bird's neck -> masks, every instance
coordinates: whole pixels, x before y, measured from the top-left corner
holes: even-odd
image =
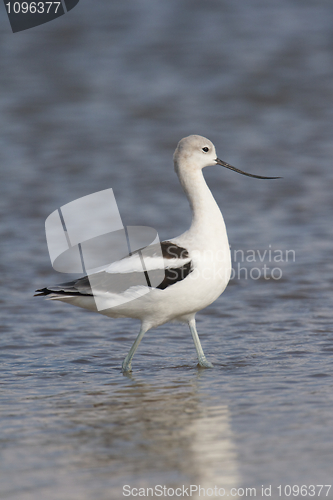
[[[203,175],[202,170],[191,171],[190,175],[184,175],[180,172],[178,172],[179,179],[182,186],[189,201],[192,212],[192,224],[187,234],[193,233],[193,235],[200,236],[208,240],[215,239],[220,235],[226,236],[226,230],[222,214],[210,190],[207,185]]]

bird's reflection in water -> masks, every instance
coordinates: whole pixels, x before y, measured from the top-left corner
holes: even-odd
[[[193,463],[197,472],[197,476],[193,479],[207,492],[205,496],[208,496],[208,489],[211,488],[216,492],[211,497],[219,497],[229,494],[230,488],[237,488],[238,484],[237,458],[234,445],[230,422],[230,415],[228,407],[225,404],[211,407],[205,408],[195,417],[189,426],[188,431],[192,438],[190,449],[192,453]],[[202,498],[203,494],[198,494],[193,498]]]
[[[71,415],[71,425],[82,430],[75,435],[80,441],[80,465],[94,471],[112,483],[112,494],[122,496],[124,485],[139,488],[153,487],[157,485],[165,485],[169,488],[188,487],[192,484],[202,488],[225,488],[226,492],[231,488],[238,485],[237,461],[230,421],[230,414],[227,405],[208,406],[198,388],[198,380],[200,373],[193,379],[185,380],[175,379],[164,386],[160,378],[153,383],[149,383],[130,376],[127,384],[120,388],[108,386],[104,392],[87,394],[95,399],[93,405],[86,405]],[[191,498],[200,498],[193,490]],[[214,497],[211,491],[209,496]]]

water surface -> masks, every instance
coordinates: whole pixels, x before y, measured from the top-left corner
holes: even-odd
[[[330,56],[331,4],[327,1],[167,1],[82,2],[65,17],[39,27],[12,35],[2,7],[0,59],[1,250],[1,440],[2,456],[1,499],[77,500],[123,498],[123,486],[139,487],[199,485],[204,488],[256,488],[256,497],[261,498],[261,487],[272,485],[272,498],[278,498],[277,485],[330,484],[332,456],[332,332],[331,273],[332,209],[331,72]],[[168,324],[147,333],[134,359],[132,377],[120,374],[121,363],[139,329],[133,320],[113,320],[78,309],[32,297],[34,289],[64,280],[50,265],[44,234],[44,221],[49,214],[64,203],[112,186],[124,224],[156,227],[161,239],[175,236],[189,227],[190,211],[172,168],[172,153],[179,139],[192,133],[208,136],[216,145],[219,157],[239,168],[260,175],[281,175],[282,181],[256,181],[219,168],[206,169],[205,176],[224,215],[234,258],[235,276],[222,296],[198,316],[198,329],[206,355],[216,365],[214,370],[197,369],[195,351],[187,326]],[[279,280],[271,275],[274,267],[282,271]],[[265,278],[262,266],[270,268]]]

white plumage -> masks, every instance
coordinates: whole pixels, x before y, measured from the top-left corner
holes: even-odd
[[[193,135],[183,139],[179,142],[174,155],[175,170],[190,204],[192,212],[192,224],[184,234],[162,243],[163,258],[159,252],[145,258],[146,271],[165,268],[165,279],[157,288],[149,288],[142,286],[132,286],[121,293],[115,293],[104,287],[106,280],[116,275],[142,271],[140,255],[136,253],[109,266],[103,271],[94,276],[94,294],[100,294],[108,308],[99,312],[110,317],[131,317],[141,321],[140,332],[124,361],[122,367],[123,372],[131,372],[131,360],[145,332],[150,329],[174,320],[188,323],[194,340],[200,367],[213,367],[204,355],[196,329],[195,316],[198,311],[206,307],[217,299],[227,286],[231,271],[231,259],[226,229],[222,214],[203,176],[202,169],[207,166],[220,165],[248,176],[259,178],[268,178],[245,173],[218,159],[212,142],[201,136]],[[97,311],[94,298],[91,291],[89,281],[86,277],[75,281],[38,290],[42,294],[53,300],[60,300],[93,311]],[[96,282],[101,284],[100,291],[96,290]]]

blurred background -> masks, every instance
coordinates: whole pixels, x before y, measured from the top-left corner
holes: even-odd
[[[260,499],[262,486],[272,485],[272,498],[278,498],[277,485],[330,484],[332,456],[332,305],[331,301],[332,267],[332,66],[331,62],[332,8],[330,0],[167,0],[81,1],[72,11],[52,22],[13,35],[4,6],[0,4],[0,95],[1,367],[1,444],[3,456],[0,498],[70,500],[122,498],[123,485],[150,487],[159,484],[172,488],[192,484],[208,488],[255,487]],[[184,232],[190,223],[190,209],[173,170],[172,155],[179,139],[190,134],[201,134],[214,141],[219,158],[252,174],[284,177],[274,181],[254,180],[220,168],[205,169],[205,177],[224,215],[232,250],[282,250],[281,279],[235,277],[218,301],[198,315],[198,329],[207,357],[216,365],[214,370],[197,370],[194,345],[186,326],[169,324],[147,333],[133,361],[133,376],[125,377],[120,374],[121,362],[138,332],[138,324],[131,320],[112,320],[77,309],[31,297],[35,289],[67,279],[52,270],[45,239],[45,218],[64,203],[112,186],[124,224],[154,226],[163,240]],[[266,253],[265,261],[251,263],[251,267],[273,266]],[[295,259],[285,260],[285,250],[295,250]]]

